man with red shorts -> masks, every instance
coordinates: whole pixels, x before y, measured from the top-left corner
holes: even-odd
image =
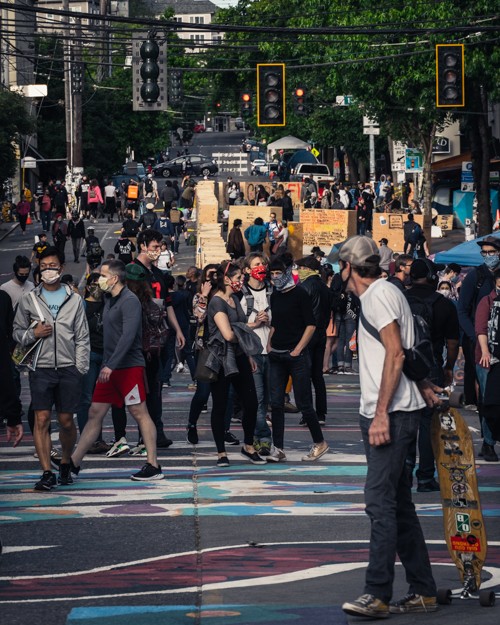
[[[142,481],[160,480],[164,478],[156,456],[156,428],[147,410],[144,367],[145,363],[142,351],[142,309],[140,301],[125,285],[126,272],[124,263],[118,260],[109,260],[102,264],[99,286],[107,295],[103,312],[104,343],[102,368],[94,392],[86,426],[81,434],[77,447],[72,456],[72,472],[78,473],[81,460],[93,443],[97,440],[105,416],[111,405],[121,407],[125,405],[138,424],[147,452],[147,462],[139,472],[131,476],[131,480]]]

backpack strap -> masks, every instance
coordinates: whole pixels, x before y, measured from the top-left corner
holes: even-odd
[[[360,308],[359,319],[362,324],[364,328],[373,338],[381,343],[382,343],[379,332],[377,331],[375,327],[370,324],[364,315],[361,309]]]

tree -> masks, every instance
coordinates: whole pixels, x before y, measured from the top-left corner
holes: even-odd
[[[16,169],[18,165],[17,148],[16,144],[19,144],[20,135],[27,135],[32,133],[34,128],[34,123],[28,112],[25,99],[20,95],[1,89],[0,92],[0,189],[5,181],[5,180],[15,175]]]

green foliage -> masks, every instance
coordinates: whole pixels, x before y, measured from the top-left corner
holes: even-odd
[[[24,98],[11,92],[2,89],[0,92],[0,186],[8,178],[15,174],[17,164],[16,143],[20,135],[30,134],[34,128],[34,123],[28,112]]]

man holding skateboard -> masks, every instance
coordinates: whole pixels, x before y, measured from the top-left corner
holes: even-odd
[[[403,374],[404,350],[412,347],[415,339],[412,314],[406,299],[398,288],[384,280],[380,280],[379,253],[375,242],[368,237],[354,236],[341,246],[339,262],[343,284],[360,298],[361,310],[358,339],[361,395],[360,410],[360,423],[367,460],[367,475],[365,489],[366,510],[371,522],[369,562],[366,574],[364,594],[353,601],[344,603],[342,609],[349,614],[374,618],[387,618],[390,613],[406,613],[434,611],[437,607],[436,590],[425,541],[411,496],[411,487],[405,463],[409,451],[415,443],[422,411],[426,404],[435,405],[440,402],[429,382],[417,384]],[[407,595],[400,600],[391,603],[396,554],[405,568],[409,588]]]

